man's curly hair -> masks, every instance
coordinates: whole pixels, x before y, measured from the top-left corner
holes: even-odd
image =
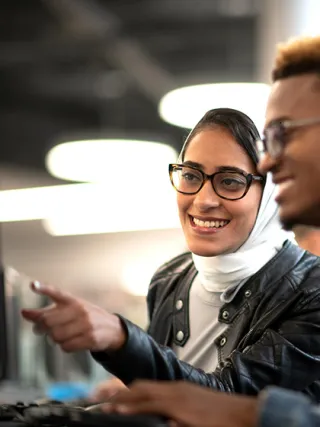
[[[277,47],[277,51],[274,68],[272,74],[272,80],[275,81],[289,77],[309,73],[320,73],[320,36],[315,37],[301,37],[289,40],[288,42],[279,44]]]

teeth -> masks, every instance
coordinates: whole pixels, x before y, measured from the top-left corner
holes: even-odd
[[[196,218],[193,218],[194,223],[198,226],[200,227],[209,228],[217,228],[225,226],[228,222],[229,221],[203,221]]]

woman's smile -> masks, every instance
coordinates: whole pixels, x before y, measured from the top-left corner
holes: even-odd
[[[230,222],[230,220],[225,220],[220,218],[204,217],[197,217],[190,215],[189,214],[189,218],[192,229],[197,233],[202,234],[213,234],[222,231]]]

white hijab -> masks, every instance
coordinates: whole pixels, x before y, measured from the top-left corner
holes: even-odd
[[[207,291],[216,292],[224,292],[227,288],[229,293],[257,272],[272,258],[282,246],[285,240],[291,238],[292,234],[284,231],[281,226],[278,216],[278,207],[275,201],[275,195],[276,187],[271,181],[270,175],[268,175],[264,189],[256,222],[248,239],[236,252],[212,257],[204,257],[192,254],[194,263],[199,275],[201,283]]]

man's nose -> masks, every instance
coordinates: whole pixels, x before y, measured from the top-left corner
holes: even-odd
[[[262,174],[267,174],[267,173],[272,171],[273,170],[277,163],[276,159],[272,158],[268,153],[265,153],[259,162],[258,167],[258,171]]]

